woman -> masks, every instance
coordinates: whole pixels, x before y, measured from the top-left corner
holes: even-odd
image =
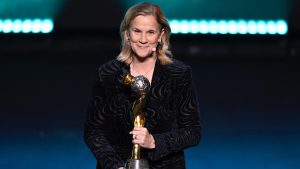
[[[122,49],[117,59],[104,64],[99,68],[92,96],[92,100],[89,106],[85,125],[84,136],[85,141],[97,160],[97,169],[119,169],[124,167],[126,160],[130,158],[133,143],[138,144],[142,147],[142,158],[148,159],[150,168],[157,169],[185,169],[184,149],[198,144],[200,139],[201,131],[198,106],[196,95],[193,87],[190,67],[179,61],[171,58],[171,53],[169,50],[170,27],[159,6],[149,3],[140,3],[130,8],[126,13],[120,27],[120,31],[122,40]],[[150,82],[151,86],[144,109],[146,119],[146,123],[144,127],[134,127],[130,115],[131,108],[134,101],[131,90],[120,82],[120,75],[125,68],[133,76],[141,75],[147,78]]]

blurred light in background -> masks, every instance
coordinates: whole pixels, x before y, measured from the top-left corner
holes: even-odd
[[[23,19],[25,20],[17,19],[0,19],[0,33],[24,33],[50,33],[53,31],[54,27],[54,25],[53,20],[49,19]]]
[[[0,34],[44,34],[51,33],[54,29],[54,19],[56,19],[62,11],[64,7],[70,0],[0,0]]]
[[[286,35],[293,25],[288,25],[291,9],[293,6],[293,0],[248,0],[244,1],[238,0],[194,0],[190,1],[182,0],[165,1],[159,0],[148,0],[158,5],[163,9],[164,13],[169,20],[172,28],[172,33],[177,34],[214,34],[221,35],[225,34],[238,35]],[[126,1],[118,0],[121,5],[123,6],[124,10],[130,7],[134,4],[144,0],[136,0]]]
[[[288,23],[284,20],[186,20],[170,19],[169,21],[171,28],[173,34],[238,34],[242,35],[247,34],[256,35],[286,35],[288,32]]]

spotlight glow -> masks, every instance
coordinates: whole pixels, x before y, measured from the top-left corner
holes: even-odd
[[[288,33],[288,23],[284,20],[242,20],[244,19],[236,20],[182,20],[172,19],[169,20],[171,28],[173,34],[239,34],[243,35],[246,34],[257,35],[255,34],[264,35],[284,35]]]
[[[54,27],[53,21],[50,19],[27,19],[23,20],[19,19],[0,19],[0,33],[6,33],[4,34],[13,33],[25,33],[23,34],[31,33],[35,33],[33,34],[40,33],[44,33],[44,34],[52,32]]]
[[[14,19],[13,26],[13,31],[12,29],[13,33],[20,33],[22,29],[22,21],[20,19],[16,19],[15,21]]]
[[[10,33],[12,30],[12,25],[13,25],[11,20],[5,19],[7,20],[4,20],[2,29],[3,33]]]

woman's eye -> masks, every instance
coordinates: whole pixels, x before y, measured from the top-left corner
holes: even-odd
[[[135,30],[137,29],[133,30],[135,33],[139,33],[141,31],[139,30]]]

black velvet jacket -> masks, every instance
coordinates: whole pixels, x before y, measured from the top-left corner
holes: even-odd
[[[161,65],[159,61],[156,62],[150,89],[144,109],[146,120],[145,126],[155,139],[156,149],[148,149],[142,148],[142,158],[148,159],[151,169],[185,169],[184,149],[198,144],[201,136],[201,130],[198,104],[196,94],[193,85],[190,67],[175,59],[173,64],[165,65]],[[122,70],[127,69],[129,72],[129,66],[116,60],[113,60],[104,64],[99,68],[90,103],[88,108],[87,115],[84,131],[84,137],[85,141],[97,160],[97,169],[116,169],[123,166],[131,156],[132,144],[132,137],[129,133],[133,128],[133,124],[130,118],[130,113],[134,99],[130,88],[120,83],[120,77]]]

